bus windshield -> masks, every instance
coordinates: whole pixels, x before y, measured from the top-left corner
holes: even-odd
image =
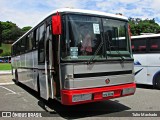
[[[121,57],[130,56],[129,43],[129,39],[127,27],[128,26],[127,22],[118,20],[108,19],[103,19],[103,24],[104,34],[105,38],[104,36],[106,42],[107,56],[108,58],[112,56],[112,57],[121,56]]]
[[[128,22],[118,20],[108,19],[97,17],[88,16],[82,15],[65,15],[64,17],[63,15],[64,30],[63,28],[64,34],[65,34],[61,43],[62,43],[62,48],[61,46],[62,54],[62,59],[65,60],[88,60],[92,58],[94,55],[94,59],[98,60],[102,60],[106,59],[106,57],[114,58],[125,56],[126,54],[130,56],[128,41],[129,42],[127,23]]]

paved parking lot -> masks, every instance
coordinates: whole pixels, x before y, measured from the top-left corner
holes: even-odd
[[[53,120],[54,119],[105,119],[111,117],[110,119],[125,119],[121,117],[115,118],[115,116],[123,116],[127,115],[125,111],[132,111],[130,112],[139,111],[160,111],[160,90],[155,90],[154,88],[153,90],[151,86],[138,86],[135,95],[121,98],[118,98],[106,101],[81,105],[73,106],[70,107],[61,105],[60,103],[54,100],[50,100],[48,103],[40,98],[37,93],[32,90],[21,84],[19,85],[12,84],[10,85],[0,85],[0,111],[43,111],[47,115],[51,115]],[[145,119],[150,119],[150,118],[145,117]],[[137,119],[132,117],[131,119]],[[143,119],[142,117],[138,119]],[[157,117],[153,119],[158,119]]]
[[[6,75],[3,71],[3,73],[0,72],[0,85],[13,84],[15,83],[12,81],[12,80],[14,76],[10,74],[9,75],[6,71]]]

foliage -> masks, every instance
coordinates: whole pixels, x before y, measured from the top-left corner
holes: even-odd
[[[28,31],[33,27],[29,26],[25,26],[27,27],[23,27],[22,30],[24,33]]]
[[[142,33],[159,33],[160,31],[160,26],[156,23],[154,19],[147,19],[143,20],[139,18],[129,18],[129,23],[131,27],[131,31],[132,35],[140,35]]]
[[[3,53],[0,54],[0,56],[10,56],[11,52],[11,44],[2,44],[2,46],[0,48],[1,49],[3,50]]]
[[[2,26],[0,21],[0,47],[2,43]],[[1,51],[1,50],[0,50]],[[0,52],[1,53],[1,52]]]
[[[0,31],[2,31],[2,43],[13,43],[15,41],[26,32],[31,28],[30,26],[24,27],[22,29],[17,26],[16,24],[9,21],[5,22],[1,22],[0,21],[1,25]]]
[[[1,22],[2,26],[2,30],[10,29],[17,26],[16,25],[16,24],[9,21],[5,21],[7,22]]]
[[[1,57],[6,56],[11,56],[11,52],[4,52],[0,54],[0,56],[3,56]]]

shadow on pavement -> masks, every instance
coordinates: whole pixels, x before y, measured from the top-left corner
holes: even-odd
[[[137,89],[138,88],[147,89],[154,89],[152,85],[148,85],[140,84],[136,84]]]
[[[56,117],[60,116],[66,119],[75,119],[87,117],[100,116],[107,117],[107,116],[111,117],[115,117],[121,113],[118,112],[122,112],[130,109],[130,108],[118,102],[120,101],[116,100],[111,100],[100,102],[90,103],[79,105],[71,106],[67,106],[63,105],[59,102],[55,100],[50,99],[47,101],[41,98],[37,92],[20,83],[20,84],[17,85],[39,100],[38,103],[39,106],[45,110],[48,117]],[[50,110],[47,109],[49,108]]]

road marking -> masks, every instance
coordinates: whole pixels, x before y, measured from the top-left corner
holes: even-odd
[[[4,87],[5,86],[0,86],[0,87],[5,89],[13,93],[14,94],[15,94],[17,93],[13,91],[8,88]]]
[[[0,85],[11,85],[16,83],[13,82],[10,82],[6,83],[0,83]]]

